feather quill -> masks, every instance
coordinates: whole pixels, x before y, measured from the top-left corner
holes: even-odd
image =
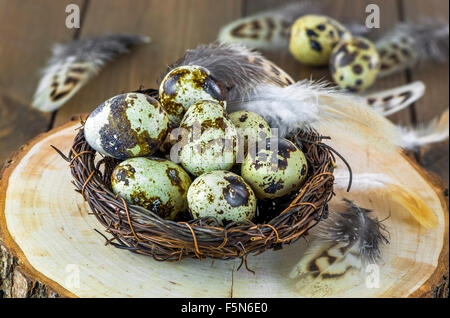
[[[328,218],[317,225],[311,232],[311,237],[310,247],[303,256],[299,263],[293,269],[290,274],[290,278],[300,278],[306,276],[310,276],[317,279],[343,276],[350,268],[362,269],[365,266],[378,263],[381,258],[381,250],[382,246],[389,243],[388,236],[388,232],[385,226],[375,218],[368,217],[371,211],[358,206],[351,201],[344,199],[346,206],[346,210],[342,212],[336,212],[330,213]]]
[[[380,72],[378,77],[384,77],[399,72],[423,62],[443,62],[447,61],[449,53],[449,26],[448,22],[438,21],[424,20],[416,23],[401,23],[397,25],[378,40],[375,44],[380,55]]]
[[[55,44],[52,51],[52,56],[43,72],[32,101],[32,107],[45,112],[50,112],[56,110],[69,100],[69,99],[95,75],[100,71],[104,64],[129,51],[133,47],[137,45],[150,42],[150,38],[142,35],[117,34],[103,36],[82,40],[74,41],[68,44]]]

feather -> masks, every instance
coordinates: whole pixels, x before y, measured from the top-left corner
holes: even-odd
[[[381,247],[389,243],[387,230],[385,226],[375,218],[368,217],[371,211],[358,206],[349,200],[343,199],[346,206],[346,210],[342,212],[336,212],[330,213],[328,218],[317,225],[311,232],[312,237],[309,248],[299,262],[293,269],[290,274],[290,278],[310,276],[316,279],[336,277],[342,276],[351,268],[361,269],[370,264],[377,264],[381,258]]]
[[[56,44],[53,48],[52,56],[48,62],[47,67],[43,70],[41,78],[33,98],[32,106],[40,111],[49,112],[56,110],[69,100],[76,92],[88,82],[88,80],[98,73],[104,64],[112,60],[123,53],[127,53],[131,47],[141,44],[150,42],[150,38],[146,36],[140,35],[117,34],[103,36],[82,40],[78,40],[64,45],[60,44]]]
[[[317,1],[305,1],[298,3],[292,3],[270,10],[262,12],[236,20],[224,26],[219,32],[218,41],[226,43],[237,43],[252,48],[270,50],[287,50],[289,38],[290,28],[293,22],[299,17],[307,13],[314,13],[320,11],[321,4]]]
[[[409,189],[407,185],[399,185],[386,175],[379,173],[365,173],[361,174],[353,174],[352,179],[352,191],[365,191],[375,189],[389,195],[390,200],[406,208],[417,222],[425,228],[430,229],[438,225],[438,221],[435,215],[424,201],[413,191]],[[348,176],[343,171],[338,169],[335,173],[335,182],[334,187],[337,189],[343,189],[347,188],[348,182]]]
[[[209,70],[212,76],[221,82],[227,89],[227,102],[234,100],[239,100],[255,87],[263,83],[271,84],[275,86],[281,86],[288,85],[293,82],[292,78],[280,68],[266,59],[258,52],[250,50],[243,46],[236,44],[223,44],[213,43],[208,45],[201,45],[194,49],[187,51],[184,56],[168,68],[167,73],[174,68],[184,65],[197,65],[202,66]]]
[[[283,137],[300,128],[320,130],[331,123],[348,127],[354,127],[359,130],[359,134],[355,134],[354,138],[358,138],[372,143],[383,151],[389,151],[393,149],[396,141],[400,141],[399,132],[393,124],[368,107],[364,98],[344,93],[328,86],[326,82],[315,82],[304,80],[288,86],[282,87],[264,84],[253,88],[243,100],[232,101],[229,103],[230,111],[239,110],[246,110],[256,112],[267,120],[270,126],[278,129],[279,136]],[[360,127],[363,126],[365,130]]]
[[[444,113],[430,122],[426,124],[422,124],[416,127],[411,128],[399,127],[398,128],[401,132],[402,143],[401,146],[407,149],[415,149],[419,147],[434,143],[440,142],[448,139],[449,135],[449,110],[447,109]]]
[[[416,82],[391,89],[368,94],[364,95],[367,101],[367,104],[382,115],[385,116],[389,116],[398,112],[403,109],[404,109],[411,105],[419,99],[422,98],[425,92],[425,87],[424,83],[420,81],[416,81]]]
[[[392,179],[383,174],[379,173],[363,173],[359,174],[352,174],[352,185],[351,189],[354,191],[363,191],[373,189],[377,189],[382,188],[386,186],[386,184],[391,184],[393,183]],[[348,173],[344,173],[341,169],[336,169],[334,173],[334,187],[337,189],[346,189],[348,186],[349,177]]]
[[[250,48],[266,50],[270,51],[275,50],[287,51],[288,47],[291,25],[300,17],[307,14],[320,14],[325,6],[324,1],[316,1],[309,0],[305,1],[289,3],[270,10],[261,12],[235,20],[221,28],[218,35],[218,41],[225,43],[234,43],[246,46]],[[370,37],[373,29],[368,29],[365,25],[355,22],[343,24],[353,35]]]
[[[448,22],[438,21],[425,20],[415,23],[401,23],[397,25],[378,40],[375,44],[380,55],[380,72],[378,77],[382,77],[399,72],[423,62],[443,62],[447,61],[449,53],[449,27]]]

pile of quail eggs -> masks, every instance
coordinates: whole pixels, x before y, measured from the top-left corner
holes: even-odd
[[[351,33],[341,24],[337,21],[329,17],[320,15],[305,15],[296,20],[291,29],[289,48],[290,52],[297,60],[306,65],[315,66],[322,66],[329,65],[331,75],[336,84],[340,87],[352,92],[360,92],[371,86],[375,82],[380,66],[380,57],[373,43],[366,39],[361,37],[352,37]]]
[[[255,219],[258,200],[271,200],[284,197],[298,191],[303,184],[308,172],[308,165],[304,154],[297,145],[286,139],[273,137],[268,123],[258,114],[246,111],[240,111],[228,114],[226,110],[226,92],[223,85],[211,75],[209,71],[201,66],[190,65],[176,68],[170,71],[161,82],[158,100],[144,93],[132,92],[115,96],[102,103],[88,116],[84,126],[84,138],[94,150],[102,155],[118,159],[118,163],[111,175],[111,190],[130,204],[142,207],[167,220],[195,219],[205,217],[214,217],[221,225]]]

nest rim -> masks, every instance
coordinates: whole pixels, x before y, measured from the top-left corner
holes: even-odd
[[[301,148],[305,155],[310,169],[307,178],[300,189],[293,195],[288,198],[292,200],[284,206],[273,201],[258,200],[258,209],[267,207],[270,203],[278,209],[271,219],[258,223],[251,221],[235,222],[222,226],[212,217],[197,219],[172,221],[163,219],[145,208],[129,204],[121,197],[113,193],[110,186],[110,176],[114,167],[121,161],[105,156],[96,162],[96,151],[90,147],[84,137],[83,127],[80,127],[67,157],[58,150],[58,152],[69,164],[76,191],[80,193],[88,204],[92,213],[113,238],[108,238],[101,231],[95,230],[105,239],[107,244],[136,253],[153,257],[156,261],[179,261],[185,258],[241,259],[247,269],[247,256],[251,254],[258,255],[270,249],[276,250],[294,242],[308,234],[308,231],[328,216],[328,203],[334,195],[333,189],[336,155],[342,159],[351,173],[351,169],[342,156],[329,146],[321,142],[330,137],[320,136],[317,132],[300,130],[288,138]],[[138,90],[154,97],[155,90]],[[286,202],[286,197],[281,198]]]

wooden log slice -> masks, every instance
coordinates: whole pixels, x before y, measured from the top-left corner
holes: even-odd
[[[378,169],[386,170],[392,178],[409,184],[433,210],[439,222],[439,226],[427,231],[417,223],[402,206],[393,203],[385,193],[338,193],[339,196],[355,200],[359,205],[373,210],[378,219],[391,215],[385,222],[390,232],[390,244],[383,249],[383,260],[379,265],[379,285],[368,287],[365,275],[351,271],[346,275],[320,282],[289,278],[289,273],[301,258],[308,244],[304,239],[277,251],[268,251],[261,255],[248,257],[248,265],[256,274],[249,273],[243,268],[237,271],[241,260],[217,261],[188,259],[177,263],[158,262],[150,258],[105,245],[105,241],[94,229],[105,233],[79,194],[74,191],[68,166],[49,145],[54,145],[67,154],[80,123],[72,122],[39,136],[23,147],[4,165],[0,185],[0,291],[4,297],[261,297],[415,297],[442,296],[448,275],[448,201],[439,185],[409,158],[401,156],[388,164],[382,157],[374,161]],[[348,159],[354,167],[359,164]],[[335,198],[336,209],[340,201]]]

